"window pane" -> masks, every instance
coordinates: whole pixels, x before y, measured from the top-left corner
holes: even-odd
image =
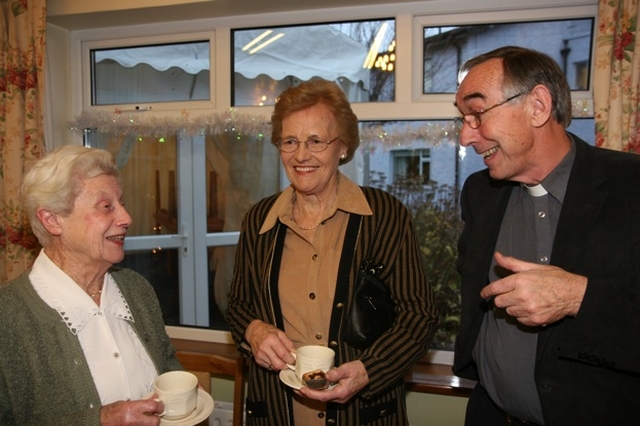
[[[588,65],[591,61],[593,30],[593,18],[567,20],[515,23],[507,23],[472,25],[456,27],[423,27],[424,45],[423,93],[454,93],[457,87],[457,71],[465,61],[475,56],[505,45],[517,45],[542,51],[555,59],[564,71],[572,90],[588,90],[590,78]]]
[[[251,136],[242,136],[226,134],[205,135],[206,164],[207,176],[207,191],[209,226],[208,232],[239,231],[244,215],[251,205],[263,198],[279,191],[279,175],[280,159],[278,149],[272,144],[268,138]]]
[[[463,157],[458,154],[457,136],[452,121],[431,121],[362,123],[364,163],[368,165],[368,176],[364,176],[364,184],[384,189],[396,196],[408,209],[412,215],[417,236],[423,255],[423,267],[434,290],[441,324],[431,345],[433,349],[452,350],[455,337],[458,331],[460,316],[459,278],[455,267],[457,241],[462,228],[458,206],[458,197],[461,180],[461,170],[470,173],[483,167],[482,161],[471,156]],[[407,164],[407,171],[402,171],[399,163]],[[384,134],[384,138],[375,137]]]
[[[92,105],[122,104],[148,102],[160,102],[206,100],[210,99],[210,49],[208,41],[121,48],[117,49],[97,49],[91,51],[92,85]]]
[[[176,153],[176,138],[153,139],[124,135],[120,136],[87,129],[85,133],[85,145],[109,151],[114,157],[119,170],[124,204],[133,221],[127,231],[127,237],[157,235],[174,233],[177,226],[177,200],[175,187]],[[157,245],[153,248],[142,250],[127,250],[124,259],[117,265],[134,270],[144,276],[152,285],[159,299],[165,324],[170,325],[180,325],[180,298],[179,249],[167,248]]]
[[[262,28],[232,31],[233,53],[233,68],[234,106],[273,105],[276,97],[286,88],[318,77],[338,82],[352,102],[394,101],[395,35],[395,20],[379,20],[315,25]]]
[[[586,142],[595,147],[595,123],[593,118],[573,118],[570,125],[567,130],[572,133],[584,140]]]
[[[178,233],[177,226],[177,220],[176,163],[176,137],[159,138],[137,137],[132,135],[120,136],[92,131],[87,131],[88,143],[92,147],[104,149],[112,153],[120,171],[120,178],[123,190],[123,199],[126,207],[133,220],[127,234],[131,236],[170,234]]]
[[[158,249],[127,251],[123,261],[118,264],[118,266],[131,269],[139,273],[145,277],[153,287],[160,303],[165,325],[180,325],[180,304],[179,271],[179,249]]]
[[[278,150],[267,138],[224,134],[206,135],[205,142],[206,156],[208,211],[208,232],[219,232],[240,231],[242,221],[249,208],[258,201],[279,191],[279,181],[280,159]],[[232,246],[208,247],[209,274],[213,296],[213,303],[210,312],[226,313],[228,291],[231,284],[236,247]],[[225,320],[220,316],[212,319],[211,325]]]

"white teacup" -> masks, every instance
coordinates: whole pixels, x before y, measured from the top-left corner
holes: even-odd
[[[304,383],[303,376],[306,373],[312,372],[316,370],[321,370],[325,373],[334,367],[335,352],[328,347],[316,345],[300,346],[293,355],[296,359],[295,365],[286,364],[290,369],[294,370],[297,378]]]
[[[168,420],[178,420],[186,417],[194,411],[197,405],[197,395],[198,379],[194,374],[184,371],[172,371],[163,374],[157,377],[154,383],[154,391],[157,396],[157,400],[163,401],[164,407],[164,411],[159,415]]]

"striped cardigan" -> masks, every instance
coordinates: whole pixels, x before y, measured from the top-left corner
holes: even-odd
[[[373,216],[363,216],[352,262],[348,271],[339,272],[334,302],[332,311],[328,345],[336,352],[336,366],[358,359],[366,366],[370,384],[346,404],[327,403],[326,425],[407,425],[403,375],[426,353],[437,324],[437,316],[432,292],[422,268],[420,252],[408,210],[395,198],[382,190],[364,187],[363,191],[373,212]],[[244,332],[251,321],[257,319],[282,327],[277,288],[278,271],[271,271],[278,228],[282,223],[260,236],[258,232],[267,214],[277,198],[277,194],[262,200],[252,207],[244,218],[235,260],[235,272],[231,287],[227,317],[234,340],[242,353],[248,357],[253,356],[243,338]],[[355,349],[341,340],[340,331],[353,296],[358,267],[368,258],[385,266],[381,274],[382,281],[388,284],[396,306],[397,317],[394,325],[369,348],[363,351]],[[279,381],[278,372],[266,370],[252,361],[249,365],[249,386],[247,400],[247,425],[282,426],[294,425],[291,408],[292,391]]]

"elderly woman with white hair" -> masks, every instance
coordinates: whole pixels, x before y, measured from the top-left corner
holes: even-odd
[[[0,425],[159,425],[163,404],[150,396],[154,380],[161,373],[182,368],[164,328],[160,307],[153,289],[145,278],[133,271],[112,266],[123,260],[125,236],[132,220],[121,200],[122,194],[117,168],[111,155],[104,150],[66,145],[39,160],[25,176],[22,188],[22,201],[34,232],[43,247],[32,268],[0,289]]]

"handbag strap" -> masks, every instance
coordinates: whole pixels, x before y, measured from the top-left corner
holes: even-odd
[[[328,340],[329,345],[336,353],[335,362],[337,366],[345,362],[345,354],[342,353],[341,345],[332,345],[332,342],[340,342],[339,334],[342,323],[342,319],[346,316],[349,285],[349,276],[358,239],[362,217],[361,215],[350,213],[344,240],[342,252],[338,270],[336,287],[330,325]],[[334,402],[329,402],[326,407],[327,419],[337,419],[340,405]],[[338,309],[339,303],[342,308]]]
[[[342,319],[345,313],[348,309],[349,279],[350,273],[353,263],[353,259],[358,238],[362,219],[361,215],[350,213],[349,221],[346,229],[342,252],[338,270],[336,289],[334,297],[334,307],[341,303],[342,309],[333,309],[330,323],[329,340],[338,340]]]
[[[276,324],[275,324],[279,329],[284,330],[284,320],[283,320],[279,294],[279,275],[285,239],[288,227],[279,222],[278,222],[276,234],[276,240],[274,246],[272,258],[269,283],[271,296]]]

